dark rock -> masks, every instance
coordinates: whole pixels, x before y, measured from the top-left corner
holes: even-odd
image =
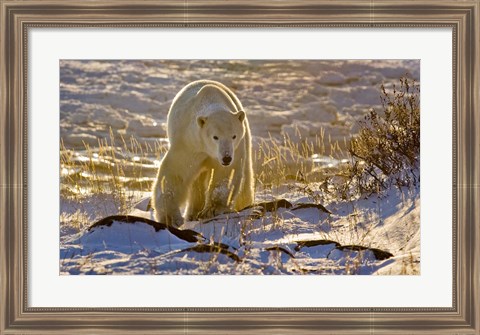
[[[279,208],[290,208],[294,205],[287,200],[285,199],[277,199],[272,201],[259,203],[247,207],[243,209],[246,209],[260,207],[266,212],[271,212],[276,210]]]
[[[368,250],[372,252],[377,260],[384,260],[395,256],[389,252],[385,251],[375,248],[371,248],[359,245],[347,245],[343,246],[339,243],[335,241],[324,239],[326,240],[298,241],[294,251],[300,251],[301,248],[306,247],[312,247],[316,246],[321,245],[335,244],[335,249],[343,251],[364,251]]]
[[[183,252],[187,252],[192,251],[202,253],[220,253],[225,255],[237,262],[241,262],[242,261],[240,257],[234,253],[228,250],[228,246],[224,244],[218,243],[219,244],[216,243],[212,244],[199,244],[189,248],[180,251],[180,253]]]
[[[306,247],[312,247],[316,246],[321,245],[335,244],[336,248],[342,246],[338,242],[326,239],[322,240],[302,241],[295,242],[297,243],[297,246],[295,248],[296,251],[299,251],[301,248]]]
[[[284,248],[279,246],[273,246],[265,249],[265,250],[270,251],[280,251],[286,254],[292,258],[296,258],[295,257],[291,252]]]
[[[345,246],[340,246],[335,248],[343,251],[347,250],[356,251],[363,251],[368,250],[372,251],[374,255],[377,260],[384,260],[393,257],[394,255],[386,251],[381,250],[376,248],[371,248],[363,246],[357,245],[349,245]]]
[[[167,226],[166,224],[145,218],[140,217],[136,216],[126,215],[114,215],[103,218],[91,225],[88,229],[88,231],[98,227],[105,226],[110,227],[113,222],[117,222],[130,224],[139,223],[137,222],[145,223],[153,227],[156,232],[167,229],[171,233],[179,238],[188,242],[197,242],[203,239],[202,235],[192,230],[181,230],[171,227]]]
[[[332,214],[330,211],[326,209],[323,205],[319,204],[309,203],[301,203],[303,204],[298,204],[292,208],[291,209],[292,211],[300,209],[311,208],[315,208],[323,212],[330,214]]]

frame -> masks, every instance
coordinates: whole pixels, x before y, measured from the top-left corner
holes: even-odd
[[[0,0],[1,10],[1,104],[0,115],[2,140],[0,144],[0,282],[0,334],[38,333],[53,334],[98,332],[115,334],[124,333],[223,333],[226,329],[233,333],[248,332],[277,333],[297,331],[304,333],[381,333],[478,334],[480,330],[480,237],[478,204],[480,200],[480,148],[477,137],[479,132],[480,64],[480,2],[476,0],[454,1],[449,0],[397,1],[316,1],[312,0],[275,2],[259,1],[252,3],[245,1],[198,1],[191,3],[180,1],[138,1],[134,5],[121,1],[77,2],[28,0],[24,1]],[[27,307],[27,233],[28,229],[27,202],[28,183],[27,176],[27,47],[28,29],[32,27],[206,27],[344,27],[348,28],[391,27],[445,27],[453,29],[453,106],[454,114],[453,137],[454,142],[453,163],[454,224],[453,228],[453,307],[445,308],[129,308],[41,308]]]

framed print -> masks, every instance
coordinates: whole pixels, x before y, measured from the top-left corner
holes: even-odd
[[[1,333],[206,333],[243,332],[476,334],[480,331],[479,292],[478,168],[479,28],[480,3],[473,1],[297,2],[175,2],[141,1],[131,5],[120,1],[82,3],[18,1],[1,1],[2,140],[0,147],[1,175]]]

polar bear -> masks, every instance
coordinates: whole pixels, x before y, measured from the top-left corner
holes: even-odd
[[[251,136],[247,117],[239,100],[231,90],[219,82],[206,80],[199,80],[186,85],[175,97],[169,111],[167,121],[167,130],[170,146],[160,165],[155,183],[153,187],[152,200],[156,220],[175,227],[181,226],[184,222],[180,208],[185,205],[185,219],[190,220],[205,219],[219,214],[241,210],[254,202],[254,185],[252,163]]]

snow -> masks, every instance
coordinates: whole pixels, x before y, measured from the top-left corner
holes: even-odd
[[[376,195],[354,202],[332,202],[325,207],[330,213],[313,204],[293,203],[291,208],[280,207],[271,211],[266,211],[259,207],[250,208],[239,213],[224,214],[203,222],[198,221],[186,222],[182,230],[192,230],[201,234],[197,242],[189,242],[164,229],[157,231],[151,226],[142,222],[131,223],[114,222],[109,226],[85,227],[76,233],[65,229],[61,231],[60,267],[63,274],[243,274],[357,274],[361,275],[410,274],[419,274],[420,246],[419,189],[409,190],[392,189],[381,197]],[[147,207],[149,196],[142,198],[130,215],[152,219],[153,213]],[[71,226],[70,216],[64,214],[62,226]]]
[[[62,60],[60,64],[60,77],[61,138],[68,148],[83,149],[84,142],[95,146],[96,137],[109,137],[111,127],[115,138],[134,136],[141,143],[153,143],[152,138],[166,138],[165,124],[167,113],[174,96],[185,85],[194,80],[207,78],[220,81],[232,88],[241,99],[250,120],[253,135],[268,138],[269,134],[278,139],[287,134],[291,135],[290,127],[294,122],[305,121],[312,124],[305,131],[311,140],[318,127],[331,125],[348,113],[352,117],[345,120],[344,128],[329,127],[326,135],[339,140],[355,126],[355,121],[361,119],[369,108],[380,108],[379,85],[383,83],[389,84],[389,78],[396,80],[407,73],[419,81],[419,60],[305,60],[299,61],[265,60],[250,61],[244,60],[225,61],[221,60],[187,60],[183,61],[163,60],[113,60],[104,61]]]

